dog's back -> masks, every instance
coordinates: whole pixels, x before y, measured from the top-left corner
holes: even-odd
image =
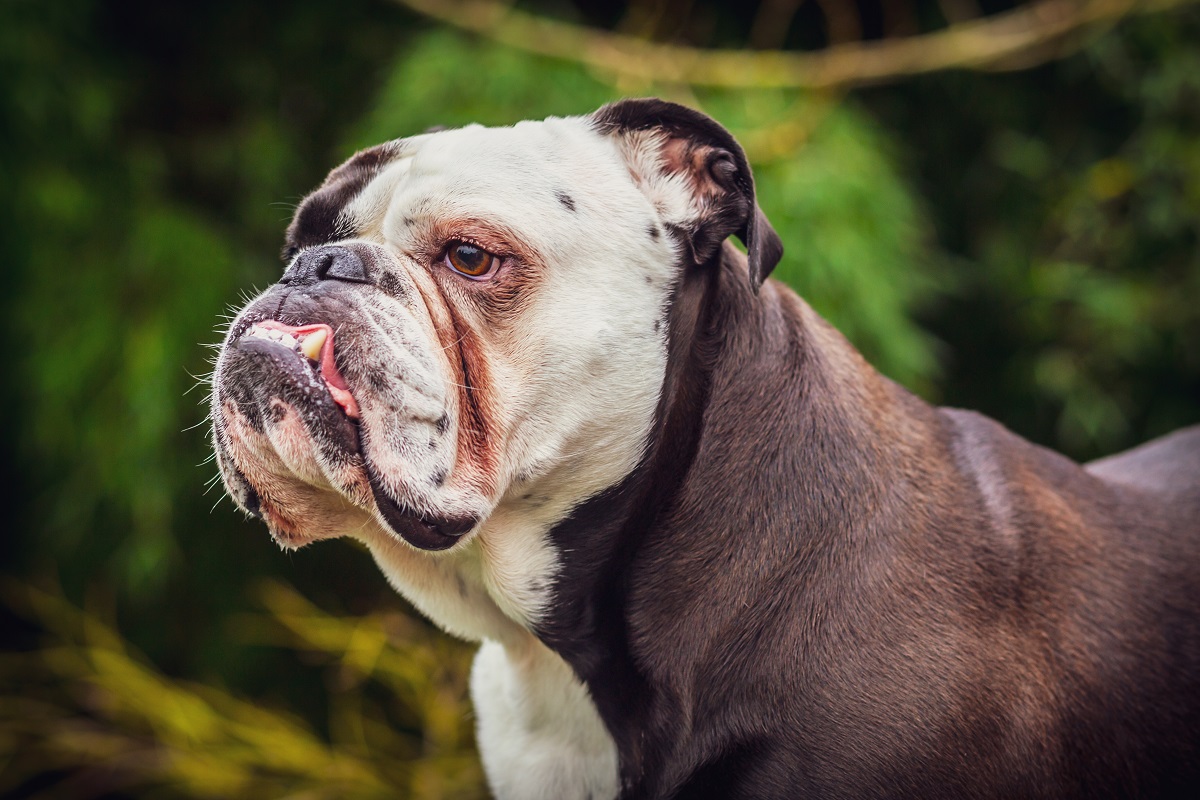
[[[1131,735],[1119,743],[1113,761],[1138,777],[1129,794],[1137,796],[1186,797],[1194,794],[1200,769],[1200,595],[1200,425],[1184,429],[1129,450],[1085,465],[1085,471],[1112,486],[1124,519],[1122,530],[1129,557],[1143,557],[1148,573],[1158,576],[1152,585],[1120,587],[1132,592],[1132,602],[1143,601],[1143,608],[1131,611],[1144,625],[1140,635],[1128,641],[1131,650],[1112,652],[1112,673],[1125,676],[1127,689],[1116,693],[1106,707],[1140,717],[1140,726],[1133,720],[1096,720]],[[1115,787],[1094,786],[1097,792],[1114,793]]]
[[[1115,592],[1124,591],[1130,602],[1129,617],[1142,623],[1141,631],[1127,631],[1126,647],[1107,654],[1111,660],[1110,673],[1124,682],[1101,707],[1108,712],[1136,718],[1096,719],[1095,723],[1129,735],[1116,743],[1111,759],[1115,771],[1128,770],[1130,796],[1183,797],[1194,795],[1200,770],[1200,519],[1200,425],[1175,432],[1130,450],[1083,465],[1086,472],[1112,487],[1119,504],[1113,510],[1123,518],[1120,526],[1126,559],[1143,561],[1144,569],[1132,569],[1126,574],[1146,576],[1144,585],[1117,585]],[[1124,794],[1123,787],[1093,785],[1095,792]]]
[[[978,530],[986,551],[999,559],[997,589],[1008,589],[1016,601],[1009,613],[1020,645],[1007,656],[1025,665],[1010,674],[1023,676],[1011,694],[1009,741],[1042,753],[1047,777],[1054,773],[1061,784],[1026,785],[1027,793],[1050,796],[1188,797],[1200,769],[1200,426],[1180,431],[1127,452],[1079,467],[1060,455],[1025,442],[990,420],[969,412],[943,410],[957,430],[955,451],[964,474],[973,477],[991,522]],[[1019,712],[1022,692],[1044,695],[1037,714]]]
[[[1189,511],[1196,522],[1196,532],[1200,534],[1200,439],[1200,426],[1193,426],[1167,435],[1127,451],[1085,464],[1088,471],[1104,480],[1133,487],[1163,496],[1164,502],[1177,505]]]

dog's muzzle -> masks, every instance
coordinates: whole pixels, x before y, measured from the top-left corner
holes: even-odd
[[[356,348],[368,347],[356,318],[365,293],[373,290],[363,258],[347,247],[328,246],[309,249],[296,258],[279,283],[245,309],[229,331],[214,379],[214,417],[230,406],[244,424],[226,427],[214,437],[220,462],[231,466],[237,480],[226,474],[231,493],[246,510],[257,515],[261,489],[250,476],[264,474],[262,450],[268,446],[279,450],[280,426],[289,422],[288,454],[303,452],[311,468],[282,476],[281,481],[302,481],[326,491],[337,490],[366,511],[378,510],[377,517],[406,542],[425,550],[449,549],[477,524],[477,518],[429,515],[395,497],[369,454],[369,436],[384,437],[390,432],[376,429],[364,434],[363,409],[338,361]],[[340,484],[327,475],[355,475]],[[302,432],[288,416],[294,413],[300,420]],[[242,462],[257,459],[253,469]]]

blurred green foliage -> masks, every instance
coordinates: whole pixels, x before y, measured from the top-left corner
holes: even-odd
[[[355,148],[440,126],[583,113],[621,95],[655,93],[703,107],[739,136],[755,165],[760,202],[786,243],[778,272],[886,373],[930,399],[980,409],[1040,443],[1089,459],[1200,419],[1200,13],[1196,8],[1123,22],[1063,61],[1008,74],[942,73],[843,95],[616,85],[611,77],[431,25],[387,2],[245,4],[219,0],[186,9],[136,0],[8,0],[0,8],[0,237],[8,264],[0,323],[11,347],[1,400],[10,431],[3,441],[11,533],[0,542],[6,574],[23,577],[5,595],[8,654],[0,667],[0,791],[15,796],[343,796],[460,797],[480,792],[463,693],[466,650],[431,631],[388,589],[364,552],[343,542],[281,556],[258,525],[241,519],[210,481],[203,378],[220,320],[243,294],[279,275],[276,253],[292,206]],[[738,3],[698,1],[678,28],[696,44],[737,46],[753,26]],[[544,2],[534,10],[645,33],[646,2],[624,12]],[[111,610],[98,615],[95,597],[111,597]],[[801,30],[788,43],[813,43]]]
[[[1079,458],[1097,457],[1197,420],[1200,406],[1200,58],[1200,16],[1194,10],[1132,21],[1090,43],[1078,57],[1031,72],[979,82],[974,75],[948,74],[864,93],[863,101],[906,134],[909,163],[916,173],[941,250],[954,260],[953,295],[921,319],[947,345],[940,394],[945,401],[981,409],[1027,436]]]
[[[0,659],[2,685],[22,687],[0,705],[0,752],[8,753],[0,769],[0,791],[6,795],[57,770],[66,774],[50,793],[63,797],[135,792],[138,796],[344,798],[478,798],[485,792],[464,700],[470,648],[420,627],[406,614],[388,612],[347,619],[325,614],[285,585],[270,581],[258,587],[265,613],[240,615],[231,627],[240,641],[264,640],[320,661],[335,676],[338,698],[327,739],[292,714],[239,699],[217,685],[169,679],[128,646],[101,613],[73,608],[57,590],[10,584],[4,600],[46,631],[44,646]],[[407,726],[421,735],[404,735]]]

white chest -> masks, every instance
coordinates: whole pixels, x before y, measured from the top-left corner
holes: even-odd
[[[558,565],[557,554],[545,540],[542,526],[523,526],[499,511],[489,523],[505,524],[503,537],[479,536],[462,549],[431,557],[385,536],[362,536],[391,584],[429,618],[455,636],[482,642],[471,672],[471,694],[477,717],[477,739],[492,793],[500,800],[602,800],[618,794],[617,749],[587,690],[569,666],[529,630],[544,610]]]

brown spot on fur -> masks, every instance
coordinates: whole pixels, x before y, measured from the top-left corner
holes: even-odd
[[[450,311],[455,320],[453,331],[457,336],[457,362],[451,362],[458,369],[454,380],[458,385],[460,414],[458,430],[457,460],[460,465],[471,464],[475,467],[487,495],[495,494],[501,439],[492,422],[495,399],[488,357],[476,331],[466,326],[461,316],[451,306]],[[454,342],[443,344],[455,347]]]
[[[488,333],[509,323],[522,288],[533,280],[534,270],[511,269],[491,281],[469,282],[449,272],[435,270],[431,273],[415,272],[414,283],[424,300],[438,341],[445,354],[451,384],[457,388],[458,424],[455,463],[450,479],[453,483],[471,485],[486,496],[497,492],[496,484],[504,433],[499,427],[497,399],[488,352]],[[448,238],[466,235],[460,224],[439,227]],[[482,246],[507,247],[487,242],[473,237]],[[448,424],[438,420],[438,427],[441,431]]]

